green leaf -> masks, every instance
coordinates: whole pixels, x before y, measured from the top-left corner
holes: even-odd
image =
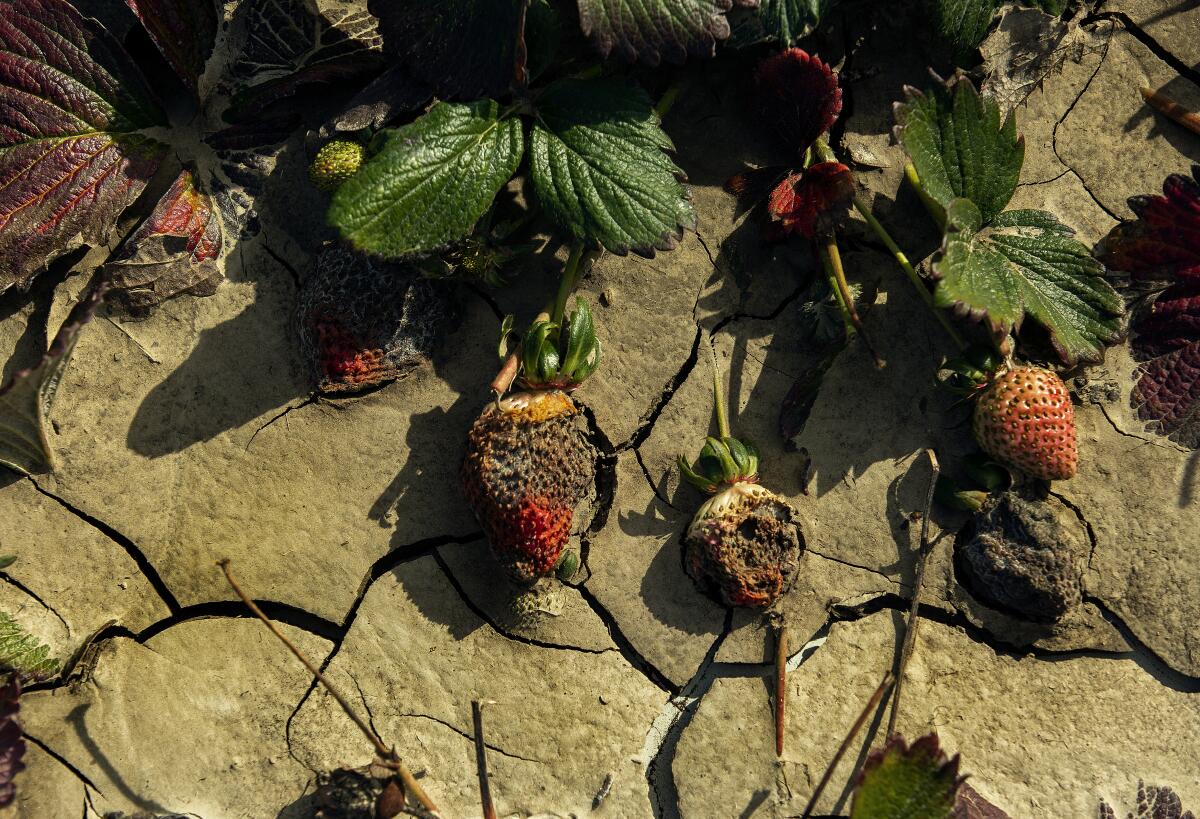
[[[5,569],[13,564],[17,559],[17,555],[5,555],[0,557],[0,570]]]
[[[980,211],[984,224],[990,223],[1010,201],[1018,185],[1024,154],[1024,138],[1017,135],[1015,117],[1011,114],[1002,122],[998,104],[992,96],[980,96],[969,79],[960,75],[924,93],[910,87],[905,89],[905,101],[895,106],[896,135],[909,155],[925,190],[943,209],[957,198],[970,199]]]
[[[998,339],[1019,328],[1027,315],[1050,332],[1052,343],[1064,363],[1100,361],[1105,344],[1115,341],[1121,332],[1122,299],[1103,277],[1103,266],[1092,257],[1087,247],[1072,238],[1073,232],[1046,211],[1020,210],[1003,213],[984,229],[979,209],[971,202],[962,198],[951,203],[947,213],[947,230],[942,247],[932,264],[933,276],[939,280],[935,294],[936,303],[986,321]]]
[[[107,283],[101,280],[88,291],[72,309],[41,361],[35,367],[15,372],[7,384],[0,385],[0,465],[7,466],[22,474],[34,474],[54,469],[53,453],[47,435],[48,417],[58,386],[82,327],[90,321],[107,291]]]
[[[682,63],[688,56],[709,57],[714,55],[717,42],[726,38],[730,30],[724,13],[731,8],[731,0],[578,0],[579,17],[582,30],[604,58],[614,54],[629,62],[638,61],[655,66],[661,62]]]
[[[901,737],[893,737],[883,749],[873,753],[865,764],[852,803],[850,819],[948,819],[954,809],[956,794],[962,780],[958,776],[958,756],[948,761],[940,748],[936,734],[930,734],[915,741],[910,748]]]
[[[730,14],[732,32],[728,44],[736,48],[745,47],[768,41],[776,42],[784,46],[791,46],[813,31],[838,0],[762,0],[756,9],[739,10]]]
[[[984,39],[996,9],[998,0],[926,0],[926,9],[932,31],[951,51],[956,60],[965,61]]]
[[[53,676],[59,668],[59,663],[49,656],[50,648],[31,636],[14,620],[6,613],[0,611],[0,672],[17,672],[24,677],[39,680]]]
[[[409,125],[384,132],[379,152],[364,164],[360,171],[337,190],[329,211],[329,220],[353,247],[392,258],[432,251],[468,234],[501,188],[515,172],[522,158],[524,140],[520,120],[513,116],[502,117],[497,102],[484,100],[469,104],[439,102],[430,111]]]
[[[662,129],[649,98],[639,87],[620,79],[579,80],[566,78],[549,86],[538,102],[538,116],[531,135],[531,174],[540,204],[554,221],[575,238],[601,245],[620,256],[630,251],[649,256],[656,249],[669,250],[676,244],[684,228],[696,223],[689,195],[680,180],[683,174],[666,152],[674,147]]]

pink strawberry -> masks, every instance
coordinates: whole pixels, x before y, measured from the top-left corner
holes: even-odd
[[[1032,477],[1045,480],[1066,480],[1076,475],[1078,455],[1073,406],[1065,383],[1054,371],[1032,366],[1019,366],[1000,371],[980,395],[974,411],[973,426],[976,439],[985,452],[1000,462]]]

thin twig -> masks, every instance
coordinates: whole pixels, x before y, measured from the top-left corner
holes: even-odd
[[[887,731],[887,738],[893,737],[900,707],[902,688],[906,667],[914,649],[919,619],[919,604],[925,570],[929,552],[928,531],[931,509],[937,482],[940,472],[940,465],[933,449],[927,449],[926,453],[930,461],[931,473],[923,514],[920,537],[920,548],[916,569],[912,599],[897,671],[897,677]]]
[[[775,669],[776,673],[775,688],[775,735],[777,757],[783,756],[785,731],[786,679],[788,655],[788,632],[786,624],[781,623],[777,629],[775,649]]]
[[[822,259],[843,313],[844,318],[859,336],[874,360],[877,368],[883,369],[885,363],[871,343],[856,308],[853,296],[849,288],[836,239],[836,233],[832,231],[825,237],[821,250]]]
[[[1142,96],[1153,107],[1179,124],[1195,133],[1200,135],[1200,115],[1190,111],[1170,98],[1145,86],[1141,91]]]
[[[808,819],[839,763],[851,744],[866,722],[870,715],[891,687],[894,681],[893,673],[889,671],[885,676],[850,729],[823,775],[802,814],[800,819]]]
[[[436,812],[437,808],[415,779],[407,767],[397,756],[356,712],[345,697],[338,691],[307,656],[280,631],[258,606],[242,589],[232,574],[229,559],[222,559],[216,563],[222,570],[230,586],[243,602],[316,678],[336,700],[343,710],[371,743],[382,761],[399,775],[407,791],[413,795],[421,805],[431,812]]]
[[[472,712],[474,727],[474,738],[479,786],[483,815],[484,819],[496,819],[497,813],[491,796],[482,719],[482,703],[476,699],[472,704]]]

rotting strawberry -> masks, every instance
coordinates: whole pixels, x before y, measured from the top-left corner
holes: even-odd
[[[487,533],[493,555],[515,582],[530,583],[555,571],[570,536],[575,509],[586,498],[595,478],[596,452],[587,437],[579,408],[569,394],[598,367],[601,346],[595,335],[591,314],[585,302],[578,298],[576,310],[564,321],[538,320],[525,337],[520,360],[520,391],[491,403],[474,423],[460,477],[468,500]]]
[[[1044,480],[1067,480],[1076,474],[1078,457],[1074,410],[1066,385],[1054,371],[1034,366],[1016,366],[1000,369],[978,396],[973,417],[973,427],[976,439],[983,450],[998,461],[1031,477]]]
[[[714,370],[714,389],[719,437],[708,437],[695,468],[681,455],[678,462],[683,478],[711,496],[696,513],[684,537],[684,568],[701,590],[728,606],[768,608],[792,586],[805,545],[797,513],[784,498],[758,484],[758,454],[754,446],[731,437],[719,383],[719,371]]]

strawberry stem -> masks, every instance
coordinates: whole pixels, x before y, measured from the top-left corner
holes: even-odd
[[[822,261],[831,286],[837,298],[847,329],[848,336],[859,335],[873,358],[877,367],[881,369],[886,365],[871,344],[856,309],[853,296],[849,288],[836,239],[836,233],[831,231],[824,239],[821,249]]]
[[[946,216],[945,209],[931,197],[925,188],[912,162],[907,162],[904,169],[905,177],[914,190],[929,214],[941,230],[945,231]]]
[[[491,796],[482,718],[482,703],[476,699],[472,704],[472,712],[474,728],[474,739],[476,754],[477,770],[482,808],[484,819],[496,819],[497,813]]]
[[[713,370],[713,385],[715,408],[715,412],[719,434],[722,440],[732,438],[724,396],[722,371],[719,366],[715,349],[710,347],[712,352]]]
[[[1147,87],[1142,87],[1141,92],[1144,99],[1155,109],[1196,134],[1200,134],[1200,114],[1192,112],[1170,98]]]
[[[560,280],[560,284],[551,315],[551,322],[560,327],[567,300],[578,284],[584,251],[582,242],[577,241],[572,247],[569,257]]]
[[[937,307],[929,290],[903,251],[861,198],[856,195],[854,199],[854,207],[866,222],[871,229],[887,248],[928,307],[959,350],[965,350],[966,344],[943,311]],[[817,140],[816,149],[823,161],[836,161],[836,157],[828,144],[823,140]],[[910,180],[924,201],[927,197],[917,178],[914,167]],[[906,177],[912,167],[910,162],[906,168]],[[930,207],[932,200],[928,200],[926,207]]]
[[[788,632],[786,624],[780,624],[776,633],[775,658],[775,669],[776,673],[775,688],[775,717],[776,747],[777,757],[781,757],[784,749],[785,727],[786,681],[788,653]]]
[[[660,121],[665,118],[677,100],[680,92],[680,86],[677,84],[673,84],[663,93],[655,107],[655,112]]]

